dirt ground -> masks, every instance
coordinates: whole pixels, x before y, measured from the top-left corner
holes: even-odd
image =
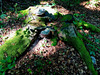
[[[88,70],[86,65],[81,58],[79,54],[72,46],[68,45],[67,44],[67,43],[62,42],[64,41],[59,40],[57,46],[58,44],[57,50],[51,55],[47,57],[41,57],[37,55],[32,53],[32,51],[26,52],[27,53],[23,55],[16,61],[16,65],[13,69],[6,72],[7,75],[22,75],[20,74],[29,75],[87,75],[92,73]],[[55,6],[59,12],[61,12],[63,15],[68,14],[76,14],[74,13],[84,14],[86,15],[83,20],[96,26],[100,28],[100,5],[99,7],[95,7],[94,5],[94,7],[91,5],[90,4],[86,5],[86,2],[84,2],[79,5],[71,8],[64,7],[61,5],[60,4],[56,5]],[[100,34],[98,33],[96,33],[92,34],[89,30],[85,29],[84,31],[86,34],[90,34],[91,35],[91,39],[90,37],[87,37],[87,39],[91,40],[91,41],[100,46],[100,43],[96,43],[95,41],[95,37],[99,39],[100,41]],[[15,30],[15,31],[19,29],[20,28],[22,28],[21,24],[17,23],[19,24],[16,23],[16,25],[12,25],[13,28],[14,29],[9,31],[8,28],[12,27],[8,25],[5,29],[6,29],[5,33],[3,33],[4,36],[8,34],[10,34],[11,31]],[[99,51],[95,51],[95,55],[91,55],[94,56],[96,59],[97,65],[95,65],[95,67],[98,71],[100,74],[100,53],[97,52]],[[53,24],[57,24],[58,21],[59,23],[59,18],[58,20],[53,22]],[[4,42],[4,40],[3,42],[1,38],[0,44],[2,45]],[[45,4],[48,2],[41,2],[41,4]],[[28,49],[32,50],[33,49],[32,46]],[[83,33],[81,32],[83,31],[79,30],[80,33]],[[87,49],[88,50],[89,50],[87,46],[86,45]],[[100,48],[98,48],[96,49],[100,50]],[[85,45],[87,44],[86,42]]]

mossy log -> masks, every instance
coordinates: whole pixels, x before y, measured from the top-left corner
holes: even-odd
[[[4,44],[1,46],[0,47],[0,61],[4,59],[8,56],[12,56],[11,57],[13,61],[13,58],[15,58],[21,55],[27,48],[27,46],[28,48],[32,40],[32,37],[30,35],[30,31],[28,29],[24,30],[20,29],[18,30],[17,30],[14,36],[6,40]],[[1,65],[1,61],[0,63]]]

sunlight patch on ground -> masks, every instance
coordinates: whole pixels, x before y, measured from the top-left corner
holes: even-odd
[[[90,0],[91,1],[86,1],[79,4],[90,10],[96,10],[100,11],[100,1]]]
[[[50,39],[44,38],[38,42],[36,46],[31,50],[33,50],[33,54],[35,54],[39,56],[48,57],[51,55],[52,55],[57,51],[59,51],[57,50],[64,48],[62,49],[66,48],[65,44],[60,40],[58,42],[56,46],[52,46],[52,42],[53,43]]]
[[[45,57],[55,53],[56,51],[55,47],[50,45],[53,43],[48,39],[44,38],[45,39],[40,40],[36,46],[35,45],[34,52],[33,53],[40,56],[44,56]]]

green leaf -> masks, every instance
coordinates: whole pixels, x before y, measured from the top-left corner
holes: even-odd
[[[5,75],[5,73],[4,71],[2,75]]]
[[[90,55],[94,54],[92,53],[94,52],[90,51]]]
[[[6,60],[10,60],[11,58],[9,55],[6,59]]]
[[[81,26],[78,28],[82,29],[84,27]]]
[[[1,64],[0,66],[0,71],[1,71],[3,67],[2,66]]]
[[[0,23],[3,23],[3,21],[0,21]]]
[[[11,69],[15,66],[15,64],[11,65],[12,64],[8,64],[8,68]]]
[[[77,13],[75,13],[74,16],[78,17],[80,15]]]
[[[29,71],[31,71],[31,69],[26,70]]]
[[[74,24],[77,25],[77,22],[73,21]]]
[[[16,18],[22,18],[24,16],[22,14],[18,14],[18,17]]]
[[[9,63],[11,63],[13,61],[9,59],[9,60],[6,61]]]
[[[94,57],[95,56],[95,52],[93,52]]]
[[[4,19],[7,15],[6,14],[2,14],[0,17],[2,19]]]
[[[7,68],[8,67],[10,70],[11,64],[8,64]]]
[[[55,25],[54,28],[56,31],[58,29]]]
[[[51,61],[49,61],[49,64],[51,64]]]
[[[16,7],[17,7],[18,4],[17,3],[13,6]]]
[[[52,2],[52,6],[55,6],[57,4],[53,3]]]
[[[6,63],[6,60],[1,60],[2,63]]]

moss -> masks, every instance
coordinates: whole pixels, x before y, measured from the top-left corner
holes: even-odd
[[[50,40],[54,43],[50,44],[53,46],[56,46],[57,44],[57,39],[59,38],[55,37],[54,37]]]
[[[24,34],[23,31],[19,31],[21,30],[17,31],[17,32],[21,34],[15,34],[17,35],[13,36],[14,37],[9,39],[1,46],[0,47],[0,59],[1,61],[4,57],[5,52],[7,55],[7,56],[16,57],[17,57],[23,53],[30,44],[31,41],[30,40],[28,37],[25,37],[27,34],[28,33]],[[28,32],[27,29],[26,31]],[[22,36],[23,36],[23,37],[22,38]]]
[[[62,17],[62,14],[58,12],[56,13],[54,13],[55,19],[59,18],[57,17]]]
[[[82,35],[77,31],[77,36],[81,39],[87,42],[88,43],[94,44],[93,43],[93,42],[89,40],[85,37]]]
[[[88,41],[87,42],[92,42],[88,40],[78,32],[77,30],[76,33],[78,35],[76,37],[71,37],[69,36],[70,33],[67,32],[68,31],[66,28],[63,31],[62,33],[64,36],[62,36],[64,38],[64,41],[66,41],[70,44],[78,51],[82,59],[84,60],[84,62],[85,62],[89,70],[93,73],[93,75],[97,75],[97,71],[95,70],[91,58],[88,51],[87,50],[82,40]],[[63,22],[63,25],[66,26],[68,25]],[[64,34],[66,34],[64,35]],[[67,35],[65,36],[65,35]],[[67,39],[65,40],[65,39]]]
[[[97,71],[95,70],[90,56],[89,53],[85,47],[83,41],[81,40],[77,37],[69,37],[68,41],[77,51],[78,49],[78,51],[82,58],[85,62],[88,67],[88,69],[94,74],[92,75],[97,75]]]
[[[99,32],[100,34],[100,28],[98,28],[95,26],[91,24],[84,21],[82,21],[83,26],[84,26],[92,31],[97,32]]]
[[[23,23],[27,23],[26,24],[30,22],[31,21],[33,20],[29,17],[29,18],[24,20]]]
[[[79,28],[81,26],[85,27],[86,28],[91,30],[92,31],[100,33],[100,28],[98,28],[95,26],[91,24],[84,21],[76,21],[78,20],[74,21],[74,24]]]
[[[22,10],[18,12],[22,14],[24,15],[28,15],[28,11],[29,11],[27,8],[26,10]]]
[[[68,20],[68,21],[72,20],[72,15],[68,14],[67,15],[63,15],[63,19],[62,17],[61,21],[65,21]]]
[[[49,17],[39,17],[38,16],[37,21],[41,21],[44,22],[49,21]]]

